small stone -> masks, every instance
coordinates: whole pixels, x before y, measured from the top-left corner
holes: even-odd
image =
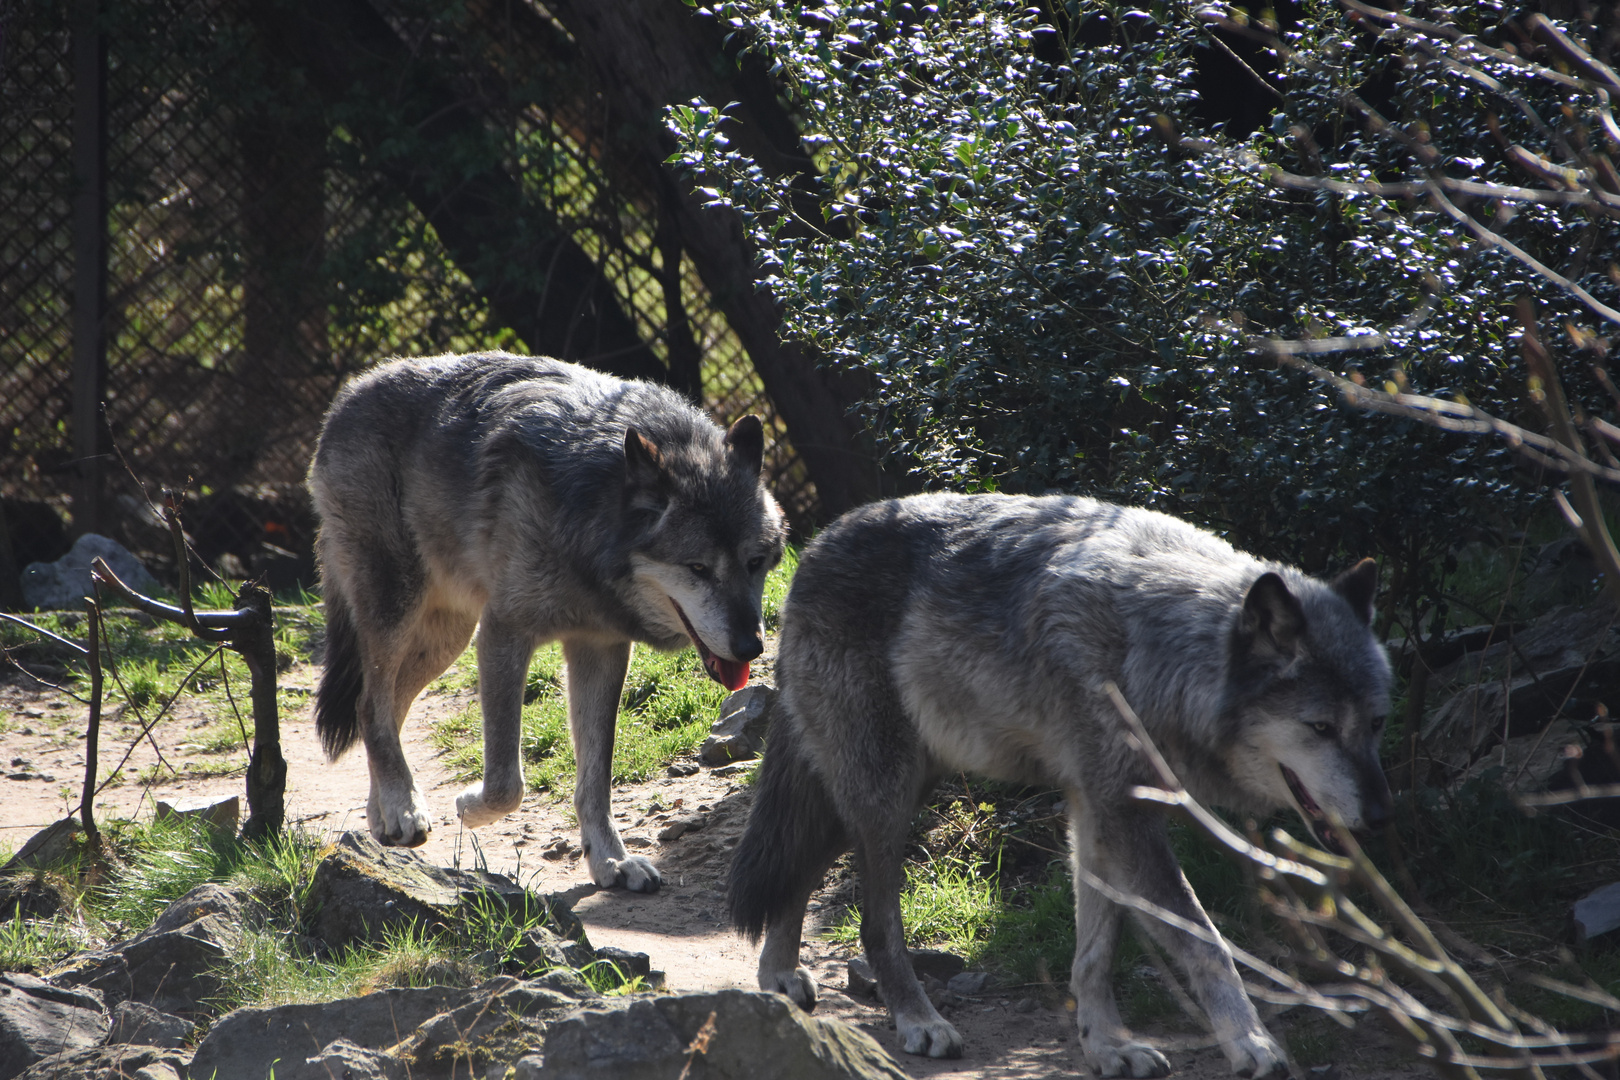
[[[716,777],[731,777],[745,774],[755,767],[754,762],[750,761],[740,761],[714,768],[710,774]]]
[[[650,958],[647,953],[630,951],[611,946],[602,946],[595,949],[597,960],[610,962],[625,978],[646,977],[650,974]]]
[[[865,959],[860,957],[853,957],[846,964],[847,975],[846,990],[851,997],[871,997],[877,993],[877,982],[875,974]]]
[[[1037,1001],[1032,997],[1026,996],[1018,999],[1012,1006],[1015,1012],[1026,1014],[1034,1012],[1038,1007]]]
[[[942,950],[928,949],[909,950],[909,956],[913,969],[921,979],[925,974],[943,983],[964,971],[965,961],[959,956]]]
[[[677,762],[669,765],[667,769],[668,776],[676,778],[691,776],[699,772],[699,767],[696,763],[688,762]]]
[[[700,831],[707,823],[707,816],[696,814],[673,819],[658,834],[658,840],[662,842],[668,842],[678,839],[689,832]]]
[[[1572,912],[1576,941],[1582,943],[1620,927],[1620,881],[1600,887],[1575,901]]]
[[[952,993],[970,996],[975,996],[985,993],[990,983],[990,975],[985,972],[963,972],[950,978],[946,984],[948,988]]]

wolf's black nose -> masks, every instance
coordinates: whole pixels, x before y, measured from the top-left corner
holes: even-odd
[[[731,645],[734,657],[740,661],[750,661],[762,654],[764,650],[762,635],[757,629],[750,634],[742,634],[734,635]]]
[[[1383,829],[1390,821],[1392,809],[1392,801],[1387,795],[1382,798],[1374,798],[1366,801],[1363,812],[1364,828],[1369,831]]]

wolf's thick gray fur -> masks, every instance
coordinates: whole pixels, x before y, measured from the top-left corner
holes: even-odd
[[[1106,1076],[1163,1076],[1168,1061],[1124,1030],[1109,981],[1122,909],[1086,882],[1081,866],[1115,890],[1144,898],[1215,933],[1174,859],[1163,817],[1128,794],[1155,777],[1127,744],[1104,685],[1117,683],[1192,794],[1243,812],[1294,806],[1323,835],[1322,816],[1336,811],[1352,829],[1377,825],[1387,818],[1390,795],[1376,754],[1390,679],[1387,660],[1369,628],[1377,569],[1367,560],[1330,584],[1248,557],[1211,535],[1164,515],[1080,498],[928,495],[870,505],[845,515],[806,549],[785,606],[777,672],[782,694],[749,821],[730,875],[730,906],[735,926],[755,939],[768,928],[759,966],[760,984],[813,1008],[816,984],[797,961],[806,902],[833,859],[853,845],[863,888],[861,937],[905,1049],[938,1057],[960,1054],[960,1037],[926,999],[906,958],[898,900],[909,822],[936,777],[958,771],[1061,788],[1067,800],[1075,873],[1077,945],[1071,980],[1082,1047],[1090,1065]],[[1287,1067],[1243,990],[1229,951],[1152,919],[1144,926],[1182,964],[1235,1072],[1266,1076]]]
[[[785,533],[781,512],[761,481],[763,431],[757,417],[744,417],[724,432],[672,391],[548,359],[494,353],[389,362],[355,379],[338,395],[326,419],[308,481],[322,523],[317,544],[327,615],[327,662],[317,696],[317,728],[334,758],[360,737],[371,775],[368,828],[381,843],[414,846],[427,839],[432,818],[401,751],[399,730],[415,696],[462,652],[476,628],[484,744],[484,778],[455,799],[462,824],[476,828],[516,808],[522,797],[520,714],[529,660],[538,644],[562,640],[569,719],[578,762],[574,799],[591,876],[599,884],[654,890],[661,879],[648,859],[628,856],[610,817],[609,784],[615,720],[633,641],[672,651],[695,642],[711,675],[735,685],[762,650],[761,599],[765,574],[780,559]]]

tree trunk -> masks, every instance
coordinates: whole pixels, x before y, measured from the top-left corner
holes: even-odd
[[[755,252],[735,211],[704,208],[689,184],[661,165],[675,147],[663,124],[663,107],[702,96],[712,103],[738,102],[738,122],[728,134],[765,169],[778,173],[806,171],[812,166],[764,74],[745,65],[741,72],[726,54],[719,27],[672,0],[558,0],[550,6],[598,72],[598,81],[614,115],[610,128],[628,151],[656,175],[688,250],[709,291],[739,337],[816,485],[824,513],[829,517],[884,494],[885,483],[870,439],[852,410],[866,389],[864,372],[831,372],[804,346],[780,340],[780,309],[770,292],[759,287],[754,276]]]

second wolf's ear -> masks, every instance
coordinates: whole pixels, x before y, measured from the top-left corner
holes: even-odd
[[[1289,590],[1279,575],[1268,571],[1257,579],[1246,595],[1238,627],[1239,644],[1245,653],[1264,659],[1286,659],[1294,656],[1305,627],[1305,617],[1298,600]]]
[[[1364,558],[1355,565],[1342,573],[1332,581],[1331,588],[1348,602],[1364,624],[1371,625],[1373,613],[1373,603],[1378,581],[1377,562],[1371,558]]]
[[[632,495],[638,493],[655,498],[664,485],[664,472],[661,452],[654,442],[635,428],[630,426],[626,432],[624,446],[626,491]]]
[[[762,471],[764,442],[762,421],[756,415],[748,414],[735,421],[728,430],[724,440],[727,447],[750,473],[757,474]]]

